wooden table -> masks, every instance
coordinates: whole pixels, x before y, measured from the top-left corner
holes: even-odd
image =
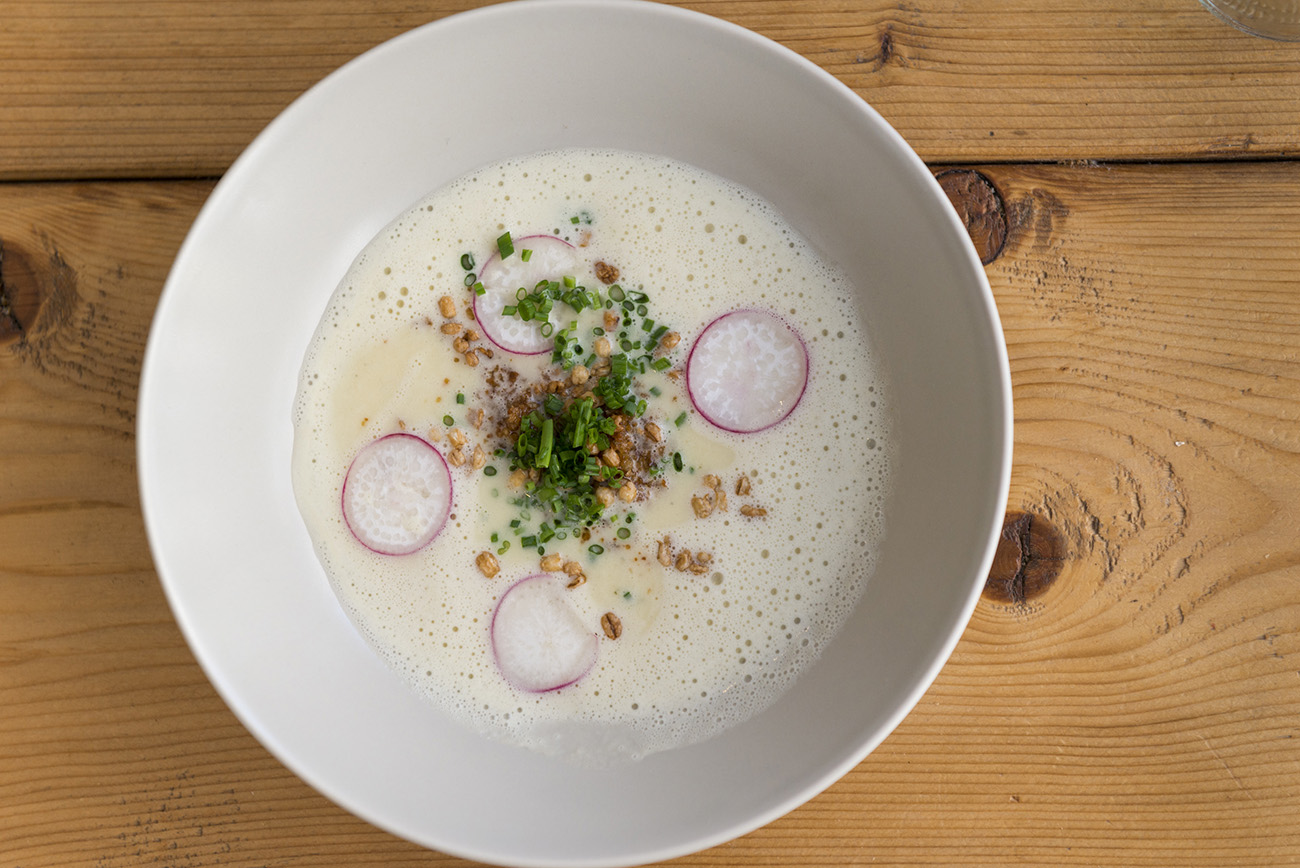
[[[810,804],[739,840],[678,861],[683,865],[902,865],[1257,866],[1300,865],[1300,43],[1270,43],[1231,30],[1190,0],[1023,0],[699,0],[684,4],[759,31],[813,60],[872,102],[942,177],[984,248],[1010,351],[1016,418],[1012,513],[989,587],[952,659],[915,710],[872,756]],[[239,724],[206,681],[169,613],[148,550],[136,491],[133,440],[141,354],[167,267],[215,179],[274,114],[332,69],[388,37],[473,4],[467,0],[150,0],[3,0],[0,4],[0,699],[0,868],[162,866],[415,866],[465,864],[386,835],[332,805],[283,768]]]

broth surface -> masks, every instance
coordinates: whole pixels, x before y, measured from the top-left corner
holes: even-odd
[[[489,735],[593,764],[634,757],[706,739],[764,709],[815,660],[857,602],[874,566],[890,473],[886,394],[849,281],[753,193],[710,174],[665,158],[607,150],[563,150],[533,155],[485,167],[431,194],[392,223],[366,247],[335,291],[306,355],[294,412],[293,482],[298,504],[333,589],[362,634],[395,669],[445,711]],[[522,357],[491,346],[472,368],[441,328],[451,321],[474,329],[462,255],[484,266],[504,233],[556,235],[576,245],[576,282],[606,290],[595,274],[597,261],[617,267],[620,286],[646,293],[651,316],[681,335],[669,368],[637,379],[648,406],[642,420],[661,426],[666,457],[679,452],[684,464],[633,503],[615,502],[609,522],[546,542],[545,551],[579,563],[588,581],[568,592],[578,614],[601,639],[596,665],[581,681],[557,691],[533,695],[512,687],[497,669],[488,641],[492,614],[503,591],[539,570],[540,554],[519,541],[546,517],[520,514],[507,460],[494,455],[491,433],[511,370],[520,384],[540,381],[554,371],[549,354]],[[683,372],[690,346],[711,321],[738,308],[770,311],[800,334],[808,351],[809,384],[793,414],[767,430],[738,436],[715,427],[691,407]],[[432,544],[408,556],[380,556],[356,542],[342,518],[340,500],[345,474],[359,448],[397,430],[426,438],[446,457],[464,434],[464,455],[481,446],[494,476],[468,462],[453,469],[452,517]],[[715,474],[728,500],[701,519],[691,505]],[[501,571],[489,579],[475,566],[484,551],[496,556]],[[616,640],[604,637],[603,614],[616,614],[623,630]],[[670,566],[658,560],[663,538],[669,537]],[[592,343],[590,311],[577,332]],[[445,295],[455,302],[452,319],[438,305]],[[696,570],[678,568],[682,551]]]

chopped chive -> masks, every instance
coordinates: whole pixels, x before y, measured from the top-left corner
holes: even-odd
[[[521,523],[519,519],[513,519],[510,523],[511,528],[518,528]]]
[[[686,421],[688,416],[687,412],[683,411],[674,421],[675,426],[679,427],[683,425]]]
[[[521,538],[520,543],[524,548],[530,548],[537,545],[537,537],[534,535],[529,535]]]
[[[571,225],[572,224],[576,225],[580,223],[579,222],[580,218],[578,216],[574,216],[570,218]]]
[[[464,287],[472,287],[477,281],[477,276],[472,272],[470,272],[465,275],[464,282]]]
[[[505,259],[514,253],[514,248],[510,232],[507,231],[497,238],[497,246],[501,259]]]
[[[454,419],[451,415],[445,415],[443,418],[443,424],[449,427],[452,426],[456,423]]]
[[[497,467],[493,465],[486,465],[483,469],[484,475],[489,477],[494,476],[498,473]]]
[[[533,250],[524,248],[526,249],[521,250],[521,257],[522,261],[526,262],[530,260]]]
[[[609,298],[617,302],[621,302],[626,299],[626,295],[623,289],[619,285],[615,284],[610,286],[608,293]]]
[[[662,390],[657,386],[652,386],[649,390],[650,394],[655,397],[658,397],[662,395]],[[656,369],[662,370],[660,367]]]
[[[683,468],[684,462],[680,452],[675,452],[673,455],[673,465],[675,470],[680,472]]]
[[[490,541],[495,544],[499,542],[499,535],[497,532],[493,532],[490,537]]]
[[[659,358],[652,362],[651,365],[655,370],[660,371],[666,370],[671,364],[670,360],[666,358]],[[660,393],[652,386],[651,393],[658,397]]]
[[[481,296],[486,293],[486,289],[481,281],[475,283],[472,288],[476,295]]]
[[[547,468],[550,464],[554,433],[554,419],[548,418],[542,422],[541,437],[537,450],[537,456],[533,465],[538,468]]]
[[[497,550],[497,554],[504,554],[510,548],[511,544],[510,540],[505,540],[501,542],[501,547]]]
[[[460,257],[460,262],[462,269],[468,272],[474,268],[475,264],[475,259],[472,253],[465,253]]]
[[[565,287],[571,289],[576,287],[576,278],[570,275],[563,277],[563,283]]]
[[[632,593],[629,591],[624,591],[622,595],[623,599],[628,600],[632,599]]]
[[[588,550],[591,554],[596,555],[603,554],[605,550],[604,547],[598,544],[594,544],[589,546]]]
[[[554,325],[548,321],[541,326],[540,331],[541,337],[550,337],[554,332]]]
[[[455,397],[456,403],[461,405],[465,404],[466,400],[464,393],[458,393]]]
[[[619,538],[624,540],[628,539],[631,535],[631,531],[626,527],[619,527],[616,533]]]

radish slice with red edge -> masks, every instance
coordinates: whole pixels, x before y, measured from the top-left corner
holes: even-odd
[[[347,471],[342,491],[342,511],[348,528],[360,543],[375,552],[386,555],[406,555],[421,549],[435,538],[446,522],[452,502],[452,482],[447,464],[437,449],[418,436],[395,432],[371,442],[360,450]]]
[[[536,574],[523,579],[507,589],[499,601],[493,616],[490,629],[493,654],[499,670],[512,685],[527,692],[538,693],[553,691],[577,682],[593,667],[597,655],[599,640],[594,632],[586,628],[570,600],[563,578],[554,574]]]
[[[517,354],[534,355],[553,350],[553,338],[541,334],[542,323],[538,321],[524,321],[516,316],[503,314],[505,307],[517,304],[520,287],[529,292],[542,280],[558,280],[573,275],[578,258],[574,246],[556,236],[540,234],[513,239],[514,252],[504,259],[495,251],[477,275],[485,290],[482,295],[476,295],[474,302],[475,318],[489,339],[501,349]],[[559,329],[561,313],[553,309],[550,319],[552,329]],[[530,258],[524,262],[522,250],[531,250]]]
[[[804,342],[794,330],[773,314],[758,310],[739,310],[722,315],[709,324],[694,343],[687,361],[686,376],[688,394],[696,410],[715,426],[734,433],[753,433],[772,427],[787,417],[803,397],[808,378],[808,354]]]

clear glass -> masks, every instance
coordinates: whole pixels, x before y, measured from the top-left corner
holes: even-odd
[[[1241,30],[1254,35],[1279,40],[1300,41],[1300,0],[1201,0],[1202,4],[1221,18]]]

